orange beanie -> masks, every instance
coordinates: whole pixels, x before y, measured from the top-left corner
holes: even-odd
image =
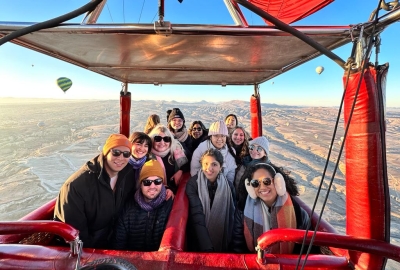
[[[152,176],[157,176],[162,179],[164,180],[164,172],[162,167],[160,163],[156,160],[148,160],[143,166],[140,173],[139,180],[140,182],[145,179]]]
[[[115,147],[121,146],[125,146],[129,148],[129,151],[131,151],[132,145],[131,143],[125,135],[119,134],[111,134],[106,141],[105,145],[103,147],[102,152],[105,157],[111,149]]]

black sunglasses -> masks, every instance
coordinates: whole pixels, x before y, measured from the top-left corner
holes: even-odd
[[[151,186],[152,182],[153,183],[156,185],[161,185],[163,181],[161,178],[157,178],[159,179],[151,180],[146,179],[142,181],[144,186]]]
[[[122,153],[124,158],[129,158],[131,156],[131,152],[129,151],[123,151],[116,149],[111,149],[111,152],[114,157],[119,157]]]
[[[196,131],[201,131],[203,129],[199,127],[200,128],[194,128],[191,130]]]
[[[253,151],[255,148],[258,153],[262,152],[263,148],[260,146],[251,145],[250,147],[249,145],[249,150]]]
[[[260,182],[258,179],[253,179],[250,181],[250,185],[254,188],[256,188],[260,186],[260,184],[261,180]],[[272,181],[272,179],[270,178],[266,178],[262,179],[263,184],[267,186],[271,185]]]
[[[158,136],[154,136],[154,141],[157,142],[161,142],[161,140],[162,140],[167,143],[171,142],[171,138],[170,136],[166,136],[164,137],[160,136],[156,135]]]

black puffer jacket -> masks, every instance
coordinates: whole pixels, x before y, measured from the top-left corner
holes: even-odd
[[[54,212],[56,220],[64,222],[79,230],[79,236],[83,243],[83,247],[100,248],[108,248],[112,233],[112,229],[117,218],[128,196],[135,188],[135,179],[132,178],[132,166],[127,166],[118,173],[118,178],[114,193],[110,186],[110,178],[103,166],[104,156],[101,154],[89,161],[76,172],[68,178],[61,188],[56,203]]]
[[[155,251],[159,249],[161,241],[168,219],[173,203],[172,199],[165,201],[156,209],[150,212],[143,210],[133,199],[128,202],[118,220],[115,230],[115,237],[112,246],[115,249],[124,249],[134,251]]]
[[[233,235],[232,242],[231,246],[233,251],[237,253],[248,253],[250,252],[247,247],[244,234],[244,215],[242,210],[236,209],[235,216],[233,231]],[[302,208],[300,206],[295,199],[291,196],[292,201],[295,213],[297,225],[297,229],[306,230],[309,221],[309,217],[306,211]],[[296,254],[300,253],[300,245],[296,244],[293,253]]]

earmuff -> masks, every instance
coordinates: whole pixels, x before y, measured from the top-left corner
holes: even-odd
[[[256,199],[257,197],[256,192],[255,194],[255,190],[250,184],[250,182],[248,178],[246,178],[245,181],[245,186],[248,194],[252,199]]]

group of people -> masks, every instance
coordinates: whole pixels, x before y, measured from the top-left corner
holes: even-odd
[[[98,156],[88,162],[66,180],[60,190],[55,207],[55,219],[69,224],[79,230],[79,235],[85,247],[121,249],[143,251],[153,251],[158,250],[172,207],[174,197],[178,189],[184,173],[190,173],[191,177],[188,181],[185,189],[189,202],[189,217],[187,227],[187,248],[192,251],[209,252],[254,252],[257,238],[266,231],[277,228],[291,228],[306,229],[309,221],[308,215],[292,197],[299,195],[296,183],[284,169],[271,163],[269,156],[269,143],[266,137],[251,138],[245,129],[239,125],[236,115],[230,114],[223,120],[213,122],[208,130],[201,121],[194,121],[187,130],[183,113],[178,107],[167,111],[167,125],[160,124],[160,117],[155,114],[149,116],[143,132],[133,132],[128,139],[119,133],[110,135]],[[294,246],[289,243],[273,245],[271,252],[280,253],[292,253]]]

